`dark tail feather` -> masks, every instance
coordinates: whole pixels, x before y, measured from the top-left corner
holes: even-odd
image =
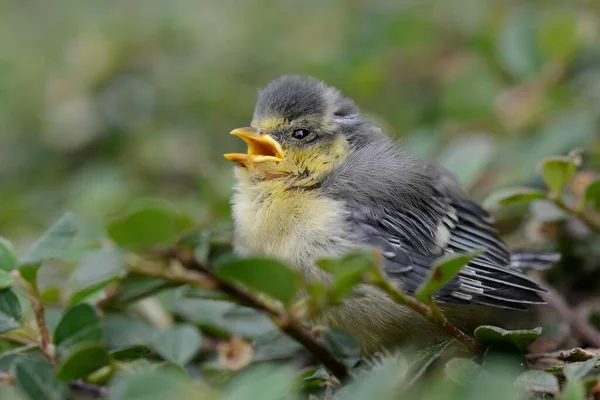
[[[511,268],[522,270],[544,270],[551,267],[561,259],[561,254],[553,252],[543,251],[536,251],[527,250],[523,251],[516,251],[511,254]]]

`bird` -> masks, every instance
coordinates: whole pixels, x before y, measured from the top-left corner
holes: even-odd
[[[340,257],[356,250],[375,249],[381,253],[384,275],[402,291],[413,294],[430,272],[435,261],[444,255],[484,249],[435,295],[434,300],[453,324],[470,334],[482,323],[512,327],[518,321],[532,322],[521,313],[545,302],[541,295],[544,290],[522,271],[523,267],[543,269],[557,262],[560,257],[557,253],[541,251],[510,251],[500,236],[491,216],[467,196],[451,173],[433,162],[416,158],[379,127],[364,117],[353,100],[336,88],[310,76],[285,75],[273,80],[259,92],[250,126],[232,130],[231,134],[242,139],[247,144],[247,153],[225,153],[225,158],[234,163],[235,184],[231,200],[235,253],[240,256],[267,256],[282,260],[300,273],[307,281],[330,282],[331,277],[314,263],[321,258]],[[317,323],[343,330],[355,338],[364,355],[408,344],[424,345],[445,339],[448,332],[409,308],[396,303],[375,287],[364,284],[357,288],[358,295],[344,299],[339,305],[325,311],[316,319]]]

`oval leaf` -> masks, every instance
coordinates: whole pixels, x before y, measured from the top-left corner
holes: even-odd
[[[189,379],[181,373],[170,370],[161,369],[140,372],[120,379],[115,379],[110,389],[111,399],[118,400],[129,400],[133,399],[142,400],[162,400],[166,399],[189,400],[193,400],[203,398],[203,394],[211,398],[205,391],[199,393],[198,387],[193,386]]]
[[[474,258],[481,254],[481,251],[474,251],[472,252],[449,254],[444,256],[437,260],[435,262],[428,275],[416,291],[415,297],[422,302],[429,302],[433,295],[459,273],[461,269],[465,266]]]
[[[483,203],[484,208],[489,209],[495,209],[501,206],[506,206],[520,204],[526,204],[536,200],[546,198],[546,194],[542,191],[526,188],[507,188],[492,193],[487,197]]]
[[[9,273],[3,270],[0,270],[0,290],[3,289],[10,287],[14,281],[14,277]]]
[[[564,365],[562,371],[567,380],[578,380],[583,378],[593,369],[599,365],[600,357],[596,356],[584,362],[576,362]]]
[[[553,157],[545,160],[540,164],[539,169],[546,184],[552,191],[557,194],[561,193],[565,185],[569,183],[576,171],[578,165],[576,163],[572,158],[566,157]]]
[[[18,267],[18,258],[16,252],[12,243],[5,239],[0,236],[0,270],[10,272]]]
[[[269,295],[287,305],[291,303],[295,297],[298,289],[298,282],[296,277],[292,271],[284,264],[279,261],[267,258],[250,258],[246,259],[236,259],[224,262],[216,268],[215,273],[219,278],[232,281],[236,281],[246,286],[251,289],[259,291]]]
[[[21,307],[17,296],[13,293],[11,289],[7,288],[0,291],[0,333],[1,333],[20,328],[20,322],[22,315]]]
[[[161,355],[164,359],[172,361],[180,364],[185,365],[192,359],[199,349],[201,344],[201,336],[196,327],[189,324],[177,325],[162,330],[158,332],[154,340],[153,347],[157,353]]]
[[[81,262],[71,276],[69,282],[69,287],[73,292],[70,301],[72,305],[82,300],[91,294],[101,289],[116,279],[126,274],[124,257],[120,252],[115,250],[101,249],[92,253]]]
[[[559,392],[559,383],[557,378],[552,374],[543,371],[531,370],[523,373],[517,378],[516,383],[517,387],[527,391],[542,393],[548,393],[555,394]]]
[[[130,248],[149,247],[159,245],[167,245],[172,243],[177,237],[183,227],[181,223],[182,217],[180,213],[168,203],[160,201],[153,201],[145,204],[133,207],[122,216],[116,218],[111,221],[108,227],[108,236],[118,245],[125,248]]]
[[[74,345],[83,342],[98,342],[102,340],[103,332],[98,315],[91,305],[84,303],[80,303],[70,308],[64,313],[55,329],[54,336],[54,342],[58,349],[59,353],[63,352]]]
[[[112,350],[110,354],[112,358],[118,361],[131,361],[140,358],[144,357],[151,353],[151,349],[144,345],[133,345],[125,348]]]
[[[90,343],[82,343],[69,349],[68,353],[63,356],[57,368],[56,376],[61,380],[68,381],[83,378],[101,368],[110,364],[111,360],[109,354],[103,347],[98,344]]]
[[[524,352],[531,343],[537,339],[542,332],[541,326],[531,330],[506,330],[502,328],[494,326],[479,326],[475,331],[474,334],[477,339],[486,345],[506,343],[514,345],[519,351]]]
[[[64,383],[59,381],[55,378],[54,370],[46,360],[29,357],[20,360],[14,364],[12,373],[18,386],[33,400],[65,400],[70,399],[70,394],[68,386]]]
[[[586,202],[593,209],[600,212],[600,179],[598,179],[588,185],[585,190],[584,194]]]
[[[75,216],[71,213],[66,213],[30,247],[21,260],[19,269],[23,278],[30,282],[35,282],[37,275],[37,271],[43,261],[53,258],[60,258],[68,249],[78,230],[78,222]]]

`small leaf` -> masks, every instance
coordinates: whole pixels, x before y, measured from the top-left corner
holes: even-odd
[[[351,254],[342,258],[330,259],[323,259],[317,260],[316,264],[322,269],[334,275],[333,281],[331,284],[331,297],[334,302],[338,301],[348,294],[348,292],[363,280],[364,273],[370,270],[376,263],[373,252],[360,252],[362,253]]]
[[[552,374],[546,372],[534,370],[530,370],[523,373],[516,379],[516,386],[524,390],[541,393],[557,394],[559,391],[559,383],[557,378]]]
[[[106,308],[121,308],[126,305],[152,295],[156,294],[161,291],[174,285],[162,279],[129,273],[120,283],[118,294],[106,305]]]
[[[524,352],[531,343],[537,339],[542,332],[541,326],[531,330],[514,330],[510,331],[494,326],[485,326],[481,326],[476,329],[474,333],[476,338],[484,344],[501,344],[505,343],[513,345],[520,351]]]
[[[101,345],[92,343],[81,343],[70,348],[66,354],[62,357],[57,369],[56,375],[60,380],[68,381],[83,378],[103,367],[109,365],[111,361],[108,352]]]
[[[526,188],[506,188],[492,193],[487,197],[483,203],[484,208],[489,209],[496,209],[501,206],[505,206],[530,203],[535,200],[546,198],[546,194],[542,191]]]
[[[578,166],[576,162],[571,157],[553,157],[545,160],[540,164],[539,169],[546,184],[554,193],[559,194],[561,193],[565,185],[569,183],[576,171]]]
[[[332,355],[344,362],[348,368],[351,368],[359,361],[361,352],[359,344],[353,336],[339,329],[333,328],[329,328],[322,333],[323,340],[325,345]]]
[[[428,275],[421,284],[417,290],[415,296],[419,301],[427,303],[437,291],[438,291],[459,273],[463,267],[467,265],[471,260],[481,254],[481,251],[471,251],[473,252],[455,253],[446,255],[435,261]]]
[[[124,256],[118,251],[105,249],[101,249],[93,252],[86,257],[77,267],[69,279],[69,287],[73,292],[69,303],[74,304],[82,300],[91,294],[101,289],[119,277],[123,277],[126,273]]]
[[[64,383],[57,380],[51,366],[46,360],[29,357],[20,360],[14,365],[12,374],[14,377],[18,386],[26,393],[31,400],[65,400],[70,399],[70,394],[68,386]]]
[[[461,358],[452,358],[445,366],[445,373],[448,379],[462,386],[467,386],[473,382],[483,371],[480,365],[473,361],[473,360]]]
[[[0,290],[0,333],[1,333],[20,328],[20,322],[22,315],[21,305],[18,298],[10,288]]]
[[[584,362],[577,362],[564,365],[562,371],[565,376],[567,380],[578,380],[583,378],[593,369],[599,364],[600,357],[596,356]]]
[[[151,353],[151,349],[147,346],[143,345],[134,345],[119,349],[111,350],[110,354],[112,358],[118,361],[129,361],[144,357]]]
[[[5,271],[0,269],[0,290],[10,287],[14,281],[14,277],[9,273]]]
[[[515,9],[504,19],[504,23],[500,30],[496,39],[496,48],[498,59],[501,64],[512,76],[521,80],[525,80],[532,77],[538,73],[542,64],[541,59],[536,41],[536,19],[529,10]]]
[[[165,359],[178,363],[185,366],[194,356],[200,348],[202,337],[196,328],[189,324],[182,324],[166,328],[157,332],[153,345],[155,351]]]
[[[246,259],[235,259],[219,264],[214,273],[220,278],[228,280],[236,281],[250,288],[264,293],[280,301],[286,305],[289,305],[295,297],[298,289],[298,282],[294,273],[284,264],[276,260],[265,258],[250,258]]]
[[[17,268],[19,263],[18,258],[16,252],[12,243],[5,239],[0,236],[0,270],[9,272]]]
[[[98,342],[102,340],[103,332],[98,315],[91,305],[84,303],[80,303],[70,308],[64,313],[57,326],[54,333],[54,341],[60,353],[65,351],[69,348],[76,344],[84,342]]]
[[[214,397],[207,393],[205,387],[203,393],[199,395],[198,388],[193,386],[188,378],[181,373],[161,368],[155,370],[136,373],[123,379],[115,379],[110,389],[111,399],[116,400],[163,400],[167,399],[186,400],[193,400],[201,398],[205,395],[209,400]]]
[[[254,349],[254,361],[264,361],[290,358],[301,350],[302,346],[297,342],[278,330],[276,331],[269,332],[258,337],[252,342],[252,346]]]
[[[235,376],[227,386],[225,390],[225,399],[248,400],[260,399],[263,400],[275,400],[291,398],[294,391],[294,386],[295,376],[292,369],[265,365],[261,365],[247,370]]]
[[[148,247],[158,245],[167,245],[173,243],[184,226],[181,226],[182,216],[176,209],[166,202],[160,201],[150,201],[135,206],[130,209],[122,216],[116,218],[111,221],[107,229],[109,237],[118,245],[125,248],[131,248]]]
[[[416,356],[409,366],[408,375],[410,378],[409,385],[417,381],[420,377],[424,375],[428,368],[437,360],[441,357],[448,348],[452,342],[452,340],[445,340],[419,350],[416,354]]]
[[[584,384],[581,380],[573,380],[568,382],[563,391],[562,395],[560,396],[560,400],[586,400],[586,390]]]
[[[59,258],[65,254],[78,231],[78,222],[75,216],[71,213],[66,213],[47,231],[31,246],[22,258],[19,269],[23,278],[30,282],[35,282],[37,275],[37,271],[43,261],[53,258]]]
[[[585,190],[584,195],[587,204],[589,204],[595,211],[600,211],[600,179],[598,179],[588,185]]]

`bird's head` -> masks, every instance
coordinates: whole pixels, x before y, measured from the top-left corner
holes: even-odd
[[[238,164],[242,173],[258,180],[286,180],[299,187],[315,185],[334,168],[345,160],[355,141],[355,133],[363,122],[352,100],[346,98],[337,90],[314,78],[294,76],[284,76],[273,81],[260,92],[250,127],[234,129],[231,133],[245,141],[248,147],[247,153],[234,153],[224,154],[225,158]]]

